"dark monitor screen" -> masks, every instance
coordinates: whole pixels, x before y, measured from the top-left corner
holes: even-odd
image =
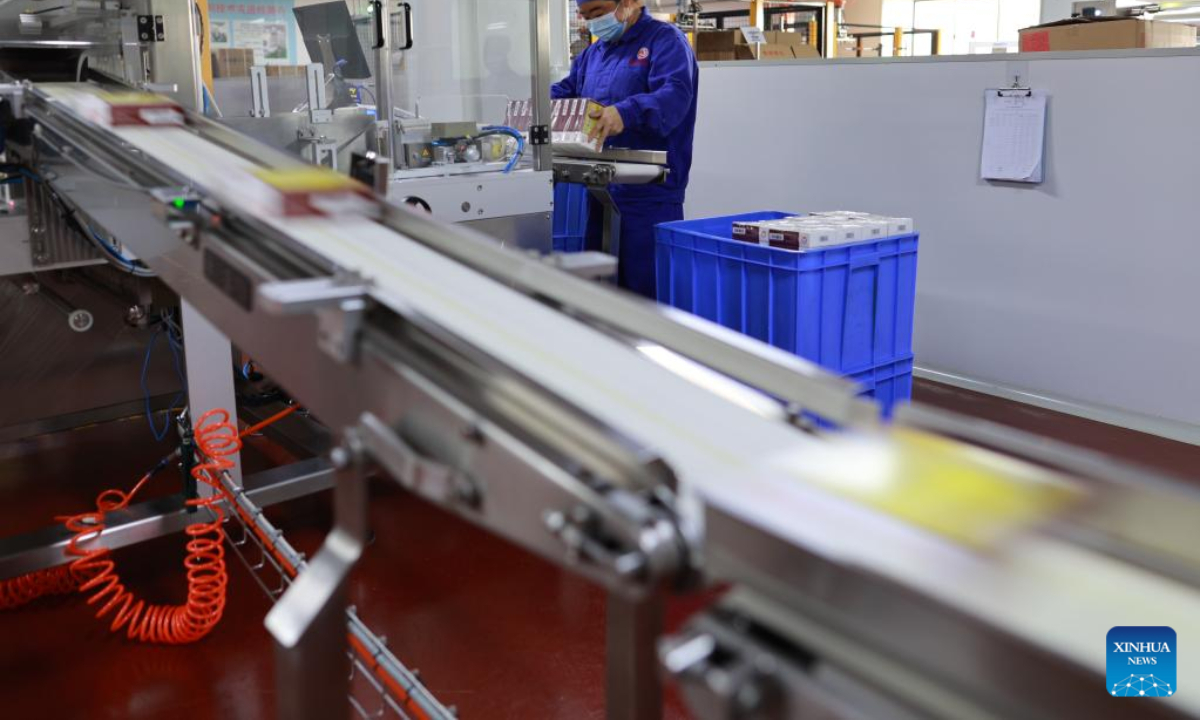
[[[337,1],[294,8],[293,10],[311,62],[323,62],[319,38],[328,36],[335,61],[346,61],[341,70],[343,77],[354,79],[370,78],[371,73],[354,25],[345,2]],[[325,68],[326,72],[332,72],[334,68]]]

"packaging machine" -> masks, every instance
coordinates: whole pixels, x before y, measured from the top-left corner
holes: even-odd
[[[1106,633],[1114,626],[1171,626],[1183,643],[1200,634],[1197,497],[1173,480],[961,417],[914,408],[887,427],[851,383],[755,341],[572,275],[462,224],[448,224],[345,177],[248,138],[173,98],[92,82],[35,82],[10,72],[0,85],[12,206],[4,252],[35,265],[40,230],[56,223],[62,246],[87,256],[61,260],[64,273],[93,270],[109,247],[127,264],[119,278],[152,311],[178,303],[189,416],[195,424],[213,409],[237,410],[231,349],[249,356],[334,439],[334,447],[297,466],[244,477],[232,454],[213,487],[230,521],[230,546],[261,545],[265,588],[278,601],[264,620],[275,640],[280,717],[326,718],[366,712],[361,700],[347,700],[350,673],[368,677],[397,717],[453,716],[345,604],[346,577],[366,548],[367,473],[375,469],[425,500],[599,584],[608,591],[608,717],[649,718],[661,714],[660,679],[677,683],[697,718],[1121,718],[1135,701],[1139,718],[1200,717],[1194,692],[1151,701],[1115,699],[1105,679]],[[317,555],[304,559],[261,512],[262,506],[333,486],[336,524]],[[95,543],[114,548],[209,519],[174,500],[112,512]],[[4,541],[0,579],[64,564],[69,532],[52,530]],[[727,583],[734,589],[675,636],[662,636],[663,598]],[[1180,686],[1200,677],[1200,663],[1186,650],[1178,654]]]
[[[398,4],[394,12],[388,3],[356,5],[353,15],[340,0],[298,9],[297,16],[310,18],[301,26],[314,63],[306,68],[303,102],[288,112],[272,97],[288,97],[292,78],[269,78],[264,65],[252,68],[249,78],[219,79],[223,123],[276,148],[360,177],[397,201],[422,210],[443,221],[466,224],[511,246],[550,252],[550,223],[553,182],[591,182],[611,230],[606,248],[618,248],[618,211],[605,191],[610,183],[641,184],[661,181],[666,163],[662,153],[583,153],[551,148],[549,134],[515,126],[507,111],[514,101],[536,106],[543,125],[550,126],[549,84],[567,68],[566,43],[552,28],[565,28],[565,3],[495,2],[420,0]],[[342,68],[357,65],[359,56],[369,56],[369,63],[351,74],[369,76],[358,80],[342,78]],[[479,38],[482,51],[446,42],[455,37]],[[334,52],[334,38],[352,62]],[[350,100],[347,86],[366,99]]]

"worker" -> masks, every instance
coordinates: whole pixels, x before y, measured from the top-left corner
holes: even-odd
[[[649,298],[655,298],[655,226],[659,223],[682,220],[684,199],[691,165],[698,90],[698,68],[693,51],[683,33],[673,25],[652,18],[639,0],[577,0],[579,14],[587,21],[590,33],[598,39],[574,59],[569,76],[552,87],[552,98],[588,98],[606,107],[592,114],[597,121],[593,139],[613,147],[667,152],[669,172],[665,184],[612,186],[609,190],[620,212],[619,285]],[[598,202],[591,202],[587,243],[590,249],[599,249],[603,218]]]

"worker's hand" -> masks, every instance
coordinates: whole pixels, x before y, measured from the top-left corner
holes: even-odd
[[[591,117],[597,120],[589,136],[589,140],[596,142],[597,147],[602,147],[607,138],[621,134],[625,128],[621,115],[615,107],[610,106],[602,109],[592,111]]]

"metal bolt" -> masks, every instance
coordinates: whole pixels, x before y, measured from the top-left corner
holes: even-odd
[[[471,206],[470,202],[463,201],[461,208],[463,213],[467,213],[471,210]]]
[[[477,212],[477,214],[481,216],[484,214],[484,210],[483,209],[479,209]]]
[[[92,315],[88,310],[78,309],[68,315],[68,321],[72,330],[80,333],[88,331],[93,327],[94,319]]]
[[[761,692],[756,683],[747,683],[737,690],[736,703],[742,711],[752,711],[758,709],[763,699]]]
[[[480,495],[478,490],[473,483],[465,479],[459,481],[454,489],[458,500],[465,505],[473,507],[478,506],[480,502]]]
[[[350,463],[350,458],[349,454],[344,448],[336,447],[331,451],[330,456],[331,461],[336,468],[343,469],[347,467]]]
[[[566,517],[561,511],[547,511],[543,517],[544,524],[550,532],[557,535],[562,532],[566,525]]]
[[[614,564],[616,573],[623,578],[632,578],[641,574],[645,569],[647,564],[645,555],[639,552],[631,552],[618,557]]]
[[[483,188],[482,184],[477,186],[477,191],[482,192]]]
[[[463,429],[462,436],[473,443],[482,445],[485,441],[486,438],[482,429],[476,425],[472,425]]]
[[[754,664],[755,670],[759,673],[765,676],[772,676],[776,675],[779,669],[779,663],[774,656],[768,655],[760,655],[755,659]]]

